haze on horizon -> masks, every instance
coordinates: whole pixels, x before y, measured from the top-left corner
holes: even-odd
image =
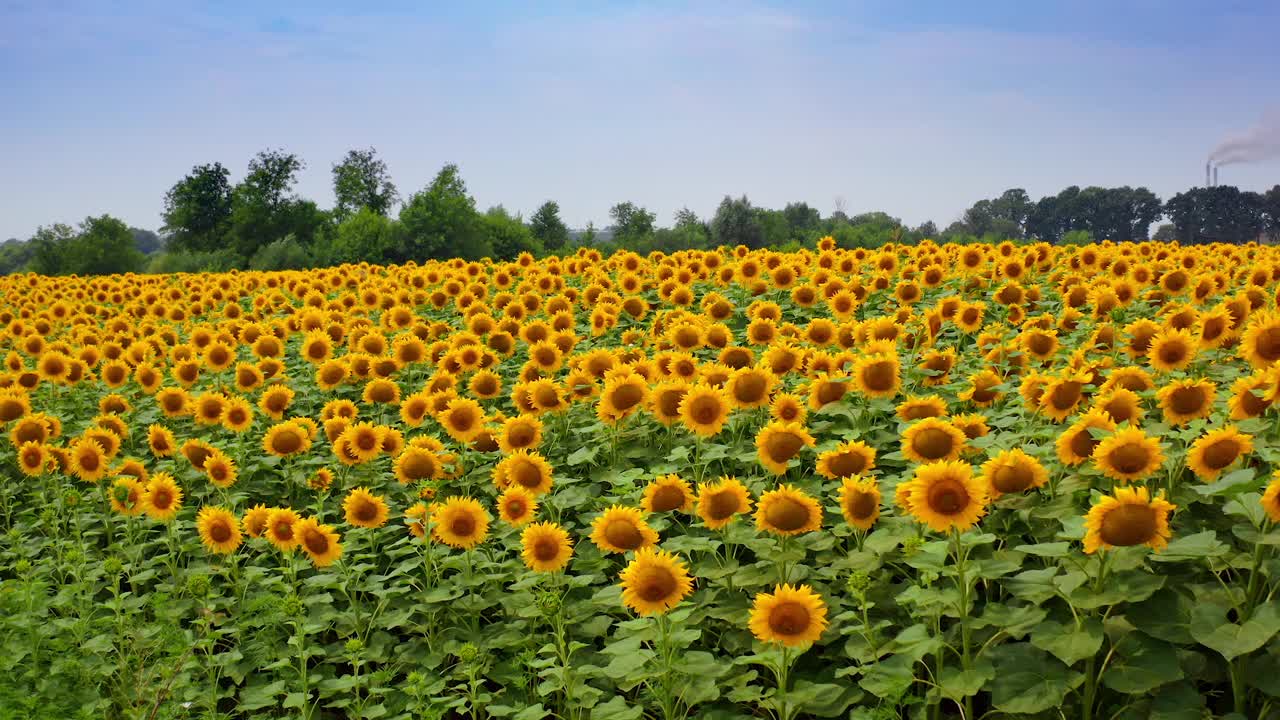
[[[493,3],[443,8],[388,1],[354,14],[336,2],[303,3],[41,2],[0,0],[0,238],[28,238],[38,226],[110,213],[137,227],[158,229],[164,192],[196,164],[220,161],[239,179],[253,153],[272,146],[296,153],[308,163],[296,192],[330,205],[330,167],[350,148],[376,147],[405,197],[426,185],[444,163],[456,162],[480,208],[499,204],[527,216],[547,198],[558,201],[570,226],[608,225],[608,207],[625,199],[649,207],[664,225],[684,205],[707,217],[726,193],[771,207],[804,200],[828,215],[841,202],[848,213],[882,209],[912,225],[931,220],[945,227],[976,200],[1021,186],[1035,199],[1070,185],[1145,185],[1163,198],[1202,182],[1204,161],[1224,139],[1245,135],[1280,104],[1280,47],[1274,41],[1280,6],[1265,2],[1083,1],[1052,6],[999,0],[976,7],[945,2],[775,3]],[[1280,158],[1223,166],[1220,182],[1261,191],[1280,180]]]

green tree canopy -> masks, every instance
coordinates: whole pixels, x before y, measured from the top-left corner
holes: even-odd
[[[566,246],[569,240],[569,230],[560,217],[560,209],[557,203],[553,201],[545,201],[530,218],[529,228],[532,234],[547,252],[557,252]]]
[[[365,207],[379,215],[387,215],[399,197],[396,186],[392,182],[385,162],[376,156],[376,150],[372,147],[364,150],[354,149],[349,151],[342,161],[332,166],[333,183],[335,196],[335,214],[340,218],[345,218]]]
[[[402,208],[399,217],[406,233],[405,259],[421,260],[454,257],[477,259],[493,254],[488,244],[480,216],[455,164],[447,164],[439,172],[430,184],[420,192],[414,194]]]
[[[189,174],[175,184],[165,195],[163,215],[164,225],[162,231],[169,235],[169,241],[175,249],[206,251],[220,247],[229,228],[232,214],[232,189],[229,171],[219,163],[195,166]]]
[[[766,244],[764,228],[746,195],[736,199],[724,196],[711,223],[711,238],[716,245],[744,245],[753,249],[762,247]]]

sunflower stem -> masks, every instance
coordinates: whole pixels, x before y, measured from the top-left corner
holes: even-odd
[[[790,720],[793,716],[793,709],[788,699],[789,674],[791,659],[789,648],[784,645],[781,650],[781,660],[778,666],[776,679],[778,687],[777,694],[777,713],[779,720]]]
[[[968,622],[970,597],[972,588],[966,573],[967,552],[961,540],[961,531],[957,528],[952,528],[957,574],[957,583],[960,596],[958,610],[961,633],[961,658],[963,671],[967,673],[971,668],[971,640],[970,627]],[[965,718],[974,718],[973,709],[972,694],[964,697],[964,712]]]

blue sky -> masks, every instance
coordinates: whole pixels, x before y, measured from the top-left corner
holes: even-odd
[[[607,224],[610,205],[628,199],[653,209],[665,224],[682,205],[707,216],[726,193],[772,207],[802,199],[828,213],[840,203],[849,213],[880,209],[914,224],[930,219],[945,227],[975,200],[1021,186],[1035,198],[1071,184],[1146,185],[1164,198],[1202,180],[1204,158],[1219,141],[1280,106],[1280,4],[1162,0],[1043,2],[898,2],[500,3],[179,2],[175,0],[38,2],[0,0],[0,237],[28,237],[37,226],[109,212],[138,227],[158,228],[164,191],[196,164],[221,160],[239,178],[255,151],[272,146],[298,153],[308,164],[297,191],[327,206],[331,201],[330,166],[352,147],[375,146],[404,196],[423,187],[445,162],[456,162],[481,208],[500,203],[527,216],[545,199],[556,199],[570,225]],[[1280,182],[1280,160],[1222,168],[1222,181],[1258,191]]]

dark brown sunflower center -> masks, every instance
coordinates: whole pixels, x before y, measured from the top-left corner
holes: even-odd
[[[664,512],[674,510],[682,506],[685,501],[685,495],[682,489],[676,486],[670,485],[664,485],[657,488],[653,494],[651,500],[651,505],[654,512]]]
[[[93,453],[86,453],[80,457],[80,464],[83,469],[90,472],[95,471],[100,467],[100,461],[97,455]]]
[[[1280,359],[1280,327],[1271,327],[1265,329],[1258,333],[1253,343],[1255,352],[1265,360],[1269,362],[1275,362]]]
[[[1050,401],[1054,408],[1060,410],[1067,410],[1076,404],[1080,400],[1082,386],[1081,382],[1069,381],[1060,384],[1055,387],[1050,397]]]
[[[714,520],[722,520],[739,512],[741,506],[738,497],[729,490],[714,493],[705,498],[706,514]]]
[[[273,529],[273,534],[278,539],[282,541],[287,541],[292,540],[293,536],[292,527],[291,523],[285,521],[281,521],[276,523]]]
[[[863,383],[872,391],[883,392],[891,390],[894,386],[895,376],[893,364],[886,360],[880,360],[869,365],[862,374]]]
[[[778,462],[786,462],[795,456],[803,445],[803,439],[793,433],[780,433],[769,438],[765,446],[767,452],[770,458]]]
[[[323,533],[318,530],[310,529],[304,534],[303,541],[304,547],[311,553],[317,555],[322,555],[328,552],[330,546],[328,537]]]
[[[300,433],[291,430],[287,430],[277,434],[274,439],[272,445],[277,452],[283,454],[290,454],[299,451],[303,442]]]
[[[831,460],[829,464],[830,471],[837,477],[849,477],[860,474],[866,469],[867,463],[866,458],[861,454],[854,452],[846,452],[835,455]]]
[[[924,429],[915,435],[912,441],[912,449],[927,460],[936,460],[950,455],[954,448],[953,437],[942,429],[932,427]]]
[[[641,388],[637,384],[631,383],[627,383],[616,388],[612,395],[613,403],[616,408],[621,411],[625,411],[634,407],[641,402],[643,395]]]
[[[533,556],[540,562],[549,562],[555,560],[558,556],[560,547],[558,542],[553,538],[548,536],[538,538],[535,542],[533,548]]]
[[[944,515],[954,515],[962,511],[968,506],[970,499],[969,493],[961,483],[955,480],[947,478],[932,484],[927,494],[927,501],[930,509],[937,513]]]
[[[636,582],[637,594],[647,602],[659,602],[669,598],[676,593],[678,584],[675,577],[669,570],[659,567],[646,567],[641,572]]]
[[[1038,333],[1031,336],[1028,343],[1028,347],[1033,354],[1042,356],[1047,355],[1053,351],[1053,339],[1047,335]]]
[[[806,525],[810,519],[809,509],[802,503],[793,498],[784,496],[770,503],[764,514],[766,522],[772,527],[784,532],[790,532],[798,530]]]
[[[1129,474],[1136,473],[1145,468],[1150,459],[1148,448],[1141,444],[1135,443],[1127,443],[1114,448],[1109,454],[1109,459],[1113,467],[1122,473]]]
[[[231,537],[231,529],[224,523],[220,522],[212,526],[209,530],[210,538],[217,543],[223,543],[228,541]]]
[[[736,400],[743,403],[752,403],[759,402],[763,397],[766,386],[766,381],[758,375],[752,374],[748,374],[741,377],[734,385],[733,392]]]
[[[847,388],[844,383],[834,382],[826,382],[819,385],[816,395],[819,402],[824,405],[840,400],[846,393]]]
[[[716,398],[709,396],[700,396],[695,398],[690,413],[693,419],[697,424],[704,425],[709,425],[714,423],[719,419],[721,412],[721,408],[719,403]]]
[[[542,476],[537,466],[529,461],[525,460],[517,464],[511,471],[511,478],[518,484],[527,488],[535,488],[539,487],[542,481]]]
[[[1084,427],[1079,429],[1072,437],[1069,444],[1072,452],[1076,457],[1083,458],[1087,458],[1091,456],[1098,443],[1089,431],[1089,427]]]
[[[375,503],[365,500],[363,500],[356,505],[354,510],[354,514],[357,519],[362,522],[371,522],[377,518],[378,513],[378,509]]]
[[[1175,389],[1170,396],[1170,407],[1179,414],[1184,415],[1197,413],[1203,408],[1206,398],[1204,390],[1198,386],[1193,386]]]
[[[1203,458],[1205,465],[1214,470],[1220,470],[1232,464],[1238,457],[1242,449],[1238,442],[1233,438],[1225,438],[1215,442],[1204,449]]]
[[[672,390],[658,395],[657,404],[662,415],[669,417],[677,416],[679,412],[679,405],[684,395],[683,390]]]
[[[1030,469],[1020,464],[1013,463],[1004,465],[995,470],[992,477],[992,485],[1002,493],[1018,493],[1027,489],[1033,482],[1034,476]]]
[[[527,506],[523,500],[519,498],[512,498],[506,502],[507,514],[513,518],[520,518],[524,516],[526,512]]]
[[[633,550],[638,548],[644,543],[644,536],[632,521],[624,519],[617,519],[609,522],[605,528],[604,537],[614,546],[626,550]]]
[[[1179,342],[1166,342],[1159,347],[1158,354],[1162,362],[1168,365],[1175,365],[1181,363],[1187,354],[1187,348]]]
[[[790,636],[802,634],[808,629],[811,619],[810,611],[801,604],[794,602],[783,602],[775,606],[770,612],[768,620],[770,630],[779,635]]]
[[[1132,546],[1149,542],[1155,535],[1157,528],[1157,515],[1155,510],[1146,505],[1124,504],[1106,513],[1101,522],[1100,536],[1105,543],[1115,546]]]
[[[454,517],[451,521],[449,525],[451,531],[454,535],[465,538],[470,537],[476,530],[476,521],[468,514],[461,514]]]
[[[865,519],[870,517],[875,513],[878,508],[878,503],[876,498],[873,494],[864,492],[855,492],[848,502],[847,506],[851,516],[857,519]]]

